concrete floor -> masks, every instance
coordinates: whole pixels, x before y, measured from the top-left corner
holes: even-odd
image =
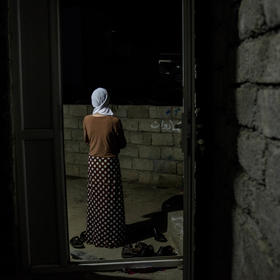
[[[126,218],[126,223],[129,227],[135,238],[132,242],[142,241],[153,246],[156,252],[160,246],[170,245],[174,248],[178,255],[178,248],[176,248],[168,230],[167,221],[167,217],[160,215],[162,203],[175,195],[180,194],[180,191],[173,188],[165,188],[148,185],[127,183],[123,182],[123,187]],[[69,240],[74,236],[79,235],[86,227],[86,206],[87,180],[82,178],[67,177],[67,184],[68,221],[69,229]],[[93,247],[95,246],[85,244],[85,249],[76,249],[70,246],[70,253],[74,256],[80,256],[80,261],[87,260],[95,261],[99,259],[110,260],[122,259],[121,254],[122,248],[116,248],[110,249]],[[168,269],[151,273],[137,273],[132,275],[120,271],[99,273],[100,275],[122,277],[132,279],[153,279],[158,280],[171,279],[178,280],[182,279],[182,270],[178,268]],[[164,243],[156,241],[149,229],[155,222],[159,226],[166,237],[169,241]],[[73,256],[71,261],[77,261]]]

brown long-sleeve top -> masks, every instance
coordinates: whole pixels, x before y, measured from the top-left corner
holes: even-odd
[[[89,144],[89,154],[93,156],[102,157],[116,157],[122,148],[126,147],[126,141],[120,119],[114,116],[109,116],[95,117],[91,115],[85,116],[83,121],[84,141]]]

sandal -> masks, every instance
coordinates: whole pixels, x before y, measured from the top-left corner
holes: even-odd
[[[86,240],[86,231],[82,231],[84,232],[81,232],[80,236],[80,240],[83,242],[87,241]]]
[[[148,245],[148,246],[143,248],[140,252],[140,256],[143,257],[150,257],[155,256],[155,254],[154,249],[152,245]]]
[[[137,251],[135,251],[131,244],[127,244],[129,245],[125,245],[122,249],[122,253],[121,251],[122,258],[126,258],[137,257],[138,255]]]
[[[154,238],[155,240],[161,242],[166,242],[168,241],[164,235],[155,227],[153,228]]]
[[[174,248],[169,245],[168,246],[162,247],[159,248],[156,254],[158,256],[172,256],[177,254],[174,252]]]
[[[84,244],[83,243],[80,238],[81,237],[76,236],[72,238],[71,237],[70,244],[75,248],[85,248]]]

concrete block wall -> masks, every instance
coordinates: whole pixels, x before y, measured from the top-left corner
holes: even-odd
[[[234,254],[233,259],[233,279],[280,279],[280,273],[280,182],[280,61],[279,51],[280,41],[280,1],[260,0],[256,1],[248,0],[241,0],[238,12],[238,28],[239,42],[236,52],[237,61],[235,100],[237,122],[239,126],[239,133],[237,141],[237,151],[239,162],[241,166],[241,171],[236,178],[234,186],[234,193],[236,204],[236,208],[234,212],[233,229]]]
[[[183,154],[180,146],[181,136],[181,130],[175,127],[181,122],[182,111],[182,107],[153,106],[145,105],[112,105],[111,107],[115,115],[121,119],[127,142],[127,147],[121,150],[119,156],[122,175],[122,180],[130,182],[135,182],[165,186],[170,186],[183,187]],[[87,164],[88,146],[83,142],[82,135],[82,122],[84,115],[92,113],[92,107],[87,105],[64,105],[64,136],[66,175],[82,177],[87,177]]]
[[[202,75],[199,69],[205,68],[205,76],[203,81],[206,85],[207,94],[203,97],[208,98],[209,113],[212,117],[209,121],[211,146],[211,162],[215,163],[211,168],[211,190],[207,192],[205,188],[201,191],[206,199],[198,196],[197,201],[202,200],[205,208],[209,214],[205,214],[210,222],[203,228],[208,232],[204,236],[208,247],[207,264],[210,272],[209,279],[244,279],[249,280],[280,279],[280,124],[280,2],[272,0],[216,0],[215,5],[209,4],[209,9],[205,8],[205,1],[200,1],[205,12],[204,16],[210,15],[207,27],[208,37],[204,40],[204,32],[197,33],[200,40],[205,42],[207,46],[203,50],[207,55],[198,67],[198,78]],[[205,26],[201,24],[201,31],[205,31]]]

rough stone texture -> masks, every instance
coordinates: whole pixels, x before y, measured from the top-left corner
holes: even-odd
[[[279,277],[280,275],[280,250],[279,252],[280,244],[280,240],[279,236],[280,228],[279,218],[280,212],[280,206],[279,199],[277,203],[270,199],[270,194],[267,194],[265,191],[261,193],[258,193],[256,199],[256,219],[258,222],[258,226],[263,235],[265,236],[270,248],[269,255],[271,255],[271,264],[279,266]]]
[[[280,90],[278,87],[277,89],[273,88],[265,88],[267,89],[263,89],[259,90],[258,97],[258,103],[259,113],[260,111],[259,117],[260,127],[265,136],[270,137],[274,137],[280,139],[280,109],[279,111],[280,105]]]
[[[239,46],[237,54],[237,82],[245,82],[247,81],[261,83],[279,83],[280,81],[279,69],[280,57],[280,33],[265,35],[259,38],[249,40],[244,42]]]
[[[255,126],[256,125],[256,121],[257,105],[256,107],[257,99],[257,87],[253,86],[249,84],[246,84],[236,90],[236,112],[237,118],[240,124],[251,128]]]
[[[234,216],[233,239],[233,256],[232,279],[245,279],[252,280],[256,279],[260,280],[267,279],[279,279],[279,268],[274,264],[272,259],[267,257],[271,251],[269,244],[266,241],[263,235],[259,232],[257,224],[248,216],[245,220],[242,212]]]
[[[269,27],[274,27],[279,26],[280,22],[280,8],[279,1],[271,0],[264,0],[262,1],[263,3],[264,11],[266,22]]]
[[[239,35],[240,39],[243,39],[261,32],[266,29],[265,28],[265,21],[263,13],[262,1],[260,0],[243,0],[241,3],[239,10],[239,20],[238,25]]]
[[[238,151],[239,161],[241,165],[251,177],[259,181],[264,181],[265,160],[264,155],[266,143],[264,138],[256,132],[252,132],[248,130],[243,130],[240,134],[238,140]]]
[[[179,122],[181,115],[182,107],[157,106],[113,105],[110,106],[116,116],[119,116],[122,122],[125,136],[127,141],[127,146],[121,150],[119,156],[121,168],[123,175],[123,180],[128,181],[161,185],[166,183],[162,178],[166,179],[169,185],[173,182],[176,186],[182,177],[182,167],[183,155],[179,146],[181,138],[180,131],[174,131],[173,124]],[[77,105],[64,105],[64,130],[66,169],[66,174],[74,176],[87,177],[87,156],[89,149],[88,145],[83,140],[82,124],[83,118],[82,112],[86,111],[90,114],[93,107],[86,105],[79,105],[77,109],[72,109]],[[168,175],[172,177],[167,179]],[[82,106],[86,107],[83,110]]]
[[[273,198],[273,200],[278,201],[280,204],[280,172],[279,168],[280,164],[280,144],[278,143],[269,143],[268,156],[267,161],[266,172],[266,176],[265,181],[267,189],[270,194],[271,198]]]
[[[256,209],[256,198],[257,194],[263,190],[264,186],[259,184],[255,181],[253,181],[246,173],[242,173],[235,179],[234,186],[234,194],[235,200],[237,204],[242,210],[244,212],[246,212],[250,214],[255,213]]]

